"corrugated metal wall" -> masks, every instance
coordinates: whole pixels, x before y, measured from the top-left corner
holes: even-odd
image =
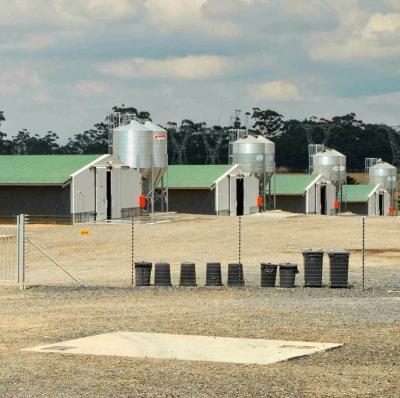
[[[26,214],[34,216],[41,216],[46,217],[71,219],[70,204],[70,187],[36,186],[0,186],[0,214],[4,217],[13,216],[19,214]]]
[[[215,214],[215,190],[187,190],[183,189],[178,190],[170,189],[169,192],[169,211],[176,211],[182,213],[207,214]]]

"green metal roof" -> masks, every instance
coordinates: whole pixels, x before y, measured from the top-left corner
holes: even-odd
[[[342,190],[342,195],[340,192],[338,197],[342,197],[342,202],[365,202],[369,199],[367,198],[376,187],[376,185],[367,184],[363,185],[359,185],[343,185]]]
[[[316,176],[312,175],[304,174],[277,174],[272,177],[270,184],[271,186],[271,193],[278,195],[301,195],[305,194],[306,189],[312,182],[316,180]],[[269,187],[266,189],[269,190]]]
[[[61,185],[68,181],[71,175],[80,169],[97,159],[103,155],[0,155],[0,185],[40,185],[44,184]]]
[[[169,189],[185,189],[189,188],[200,189],[210,189],[214,184],[216,180],[233,167],[232,165],[169,165],[166,174]]]

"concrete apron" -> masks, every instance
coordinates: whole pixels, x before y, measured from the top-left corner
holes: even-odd
[[[232,363],[243,364],[270,364],[295,358],[310,355],[314,353],[328,350],[342,346],[342,344],[255,339],[220,337],[130,332],[115,332],[66,341],[44,346],[22,349],[26,351],[48,353],[117,356],[123,357],[167,359]]]

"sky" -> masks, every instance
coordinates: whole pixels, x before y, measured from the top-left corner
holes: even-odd
[[[51,130],[59,134],[62,141],[102,121],[113,105],[126,104],[150,112],[154,121],[163,124],[188,118],[194,121],[226,125],[235,108],[244,112],[256,107],[274,109],[288,118],[327,117],[354,112],[365,122],[400,124],[400,0],[0,0],[0,110],[4,111],[7,120],[1,129],[11,137],[24,127],[39,135]]]

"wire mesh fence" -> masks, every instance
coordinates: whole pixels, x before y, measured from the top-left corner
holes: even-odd
[[[19,283],[18,282],[17,247],[17,231],[16,218],[9,218],[11,219],[2,220],[2,225],[0,225],[0,285],[11,285]]]
[[[127,287],[132,285],[135,279],[133,262],[147,261],[153,264],[150,284],[154,283],[154,263],[166,263],[170,264],[171,284],[179,287],[182,278],[181,263],[196,264],[196,286],[205,286],[207,282],[207,262],[220,264],[222,285],[227,285],[229,264],[242,264],[244,285],[251,288],[260,288],[262,275],[261,264],[285,265],[276,268],[275,286],[287,283],[294,275],[296,288],[313,285],[328,288],[332,282],[329,252],[340,249],[349,252],[348,275],[348,285],[354,289],[400,289],[400,243],[397,238],[400,225],[398,217],[367,218],[365,224],[365,253],[363,250],[362,217],[289,216],[272,213],[239,218],[233,217],[210,217],[204,216],[188,219],[178,217],[168,221],[155,219],[144,223],[140,220],[117,223],[64,225],[60,224],[38,225],[32,217],[26,227],[26,282],[27,286],[44,285],[79,285],[68,273],[86,286],[104,286]],[[314,263],[306,267],[303,252],[308,249],[321,252],[322,266]],[[336,267],[336,276],[347,273],[346,263]],[[288,281],[282,283],[282,268]],[[295,265],[298,272],[294,272],[290,265]],[[366,257],[363,269],[363,252]]]

